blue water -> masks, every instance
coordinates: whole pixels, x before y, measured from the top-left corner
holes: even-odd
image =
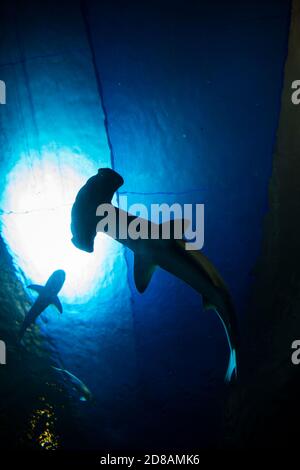
[[[88,22],[85,26],[79,12],[72,12],[74,27],[64,40],[53,39],[50,27],[41,46],[37,40],[47,20],[35,23],[34,33],[17,29],[12,43],[17,49],[17,66],[5,65],[11,58],[2,58],[2,68],[8,85],[14,86],[14,102],[23,112],[16,119],[13,104],[8,104],[3,125],[15,144],[6,145],[0,174],[6,179],[1,192],[5,240],[28,281],[43,284],[54,269],[65,269],[69,280],[62,292],[64,314],[60,318],[52,310],[45,314],[48,323],[40,321],[41,329],[53,340],[61,365],[78,376],[88,385],[96,400],[96,405],[79,404],[82,426],[90,447],[101,447],[100,434],[112,446],[161,446],[210,445],[218,438],[223,400],[227,392],[223,381],[229,357],[228,345],[221,322],[212,311],[204,312],[200,297],[179,280],[158,268],[145,294],[138,294],[133,282],[133,255],[115,243],[99,237],[94,255],[79,254],[70,243],[69,210],[79,187],[102,166],[114,167],[126,181],[120,192],[128,195],[128,203],[205,203],[205,253],[219,269],[232,294],[241,324],[246,311],[253,278],[252,272],[260,252],[263,222],[268,206],[268,184],[272,168],[272,156],[279,113],[284,61],[286,56],[289,15],[289,1],[202,2],[197,5],[182,1],[148,2],[100,2],[88,0],[86,13]],[[62,38],[64,19],[60,17],[56,31]],[[45,58],[45,53],[54,55],[54,59]],[[90,43],[85,37],[87,26]],[[9,125],[10,112],[14,117]]]

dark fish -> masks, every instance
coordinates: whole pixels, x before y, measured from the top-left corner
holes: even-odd
[[[80,402],[81,401],[92,401],[92,398],[93,400],[92,394],[86,385],[77,377],[76,376],[65,369],[63,369],[52,366],[53,369],[61,374],[65,381],[69,381],[72,387],[79,395]]]
[[[77,248],[89,252],[93,252],[95,236],[99,227],[99,219],[96,215],[97,207],[103,204],[108,204],[115,210],[117,226],[114,235],[107,233],[121,243],[131,249],[134,253],[134,275],[136,287],[140,293],[144,292],[150,281],[156,266],[158,266],[179,278],[189,285],[202,295],[204,308],[214,310],[221,320],[225,330],[230,350],[229,362],[225,380],[230,381],[237,373],[237,326],[235,310],[228,289],[214,265],[198,250],[186,250],[184,241],[179,239],[164,239],[160,236],[163,232],[163,224],[158,225],[144,219],[133,216],[111,205],[111,200],[115,192],[123,183],[123,178],[113,170],[105,168],[98,170],[98,174],[89,179],[79,192],[72,208],[72,223],[71,228],[73,236],[72,241]],[[160,233],[159,239],[149,238],[145,239],[141,238],[134,240],[129,237],[125,238],[119,236],[120,233],[128,233],[128,225],[138,218],[141,224],[155,227],[152,233]],[[176,223],[183,224],[186,229],[187,221],[178,220],[167,222],[173,231]]]
[[[57,295],[61,289],[65,281],[66,276],[64,270],[57,270],[50,276],[45,286],[35,285],[30,285],[27,287],[35,291],[39,294],[37,298],[29,311],[26,316],[22,325],[19,335],[19,341],[22,339],[25,332],[30,325],[33,324],[38,317],[49,305],[53,304],[61,314],[63,310],[61,303]]]

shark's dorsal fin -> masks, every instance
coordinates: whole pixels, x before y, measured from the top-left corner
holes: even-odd
[[[160,237],[161,239],[163,234],[171,234],[166,236],[168,237],[166,238],[174,239],[176,234],[180,235],[179,238],[178,237],[178,236],[175,238],[179,239],[183,239],[185,231],[187,230],[190,225],[190,220],[186,219],[171,219],[171,220],[164,222],[160,224]]]
[[[146,256],[140,255],[135,254],[134,261],[134,278],[136,287],[139,292],[142,293],[145,291],[150,282],[153,273],[156,267]]]
[[[39,285],[34,284],[30,285],[29,285],[26,287],[34,291],[35,291],[39,294],[41,294],[44,288],[44,287]]]
[[[63,313],[63,309],[60,301],[58,297],[56,296],[52,299],[51,304],[54,305],[61,314]]]

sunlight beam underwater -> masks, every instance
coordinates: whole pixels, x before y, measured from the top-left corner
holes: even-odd
[[[8,175],[4,192],[1,199],[2,214],[1,219],[3,237],[8,246],[17,266],[24,273],[28,283],[44,284],[52,272],[59,268],[63,269],[67,274],[67,278],[61,293],[62,300],[68,303],[74,302],[83,304],[94,296],[96,292],[100,289],[106,274],[105,260],[108,251],[114,250],[111,242],[105,235],[99,244],[94,257],[89,257],[87,253],[77,250],[70,241],[70,209],[76,194],[89,175],[95,171],[95,165],[83,155],[77,156],[66,150],[60,152],[59,161],[65,163],[59,165],[57,156],[54,152],[44,151],[40,160],[36,155],[28,163],[28,157],[23,155]]]

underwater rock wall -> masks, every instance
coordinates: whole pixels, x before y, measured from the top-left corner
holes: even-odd
[[[231,416],[232,445],[265,447],[291,447],[298,444],[298,436],[294,432],[300,418],[299,403],[300,379],[299,366],[293,365],[291,359],[293,341],[300,338],[300,318],[299,314],[300,296],[300,251],[299,247],[300,235],[300,106],[292,104],[292,83],[300,78],[300,0],[293,0],[291,18],[288,52],[285,69],[280,115],[273,160],[273,169],[269,187],[269,210],[264,222],[264,234],[261,252],[255,271],[256,279],[252,294],[251,305],[244,325],[246,342],[245,346],[243,382],[232,395],[228,411]]]
[[[51,346],[41,334],[38,327],[34,326],[27,334],[23,346],[17,343],[18,334],[24,317],[30,306],[30,302],[24,286],[16,272],[13,262],[1,237],[0,238],[0,257],[1,261],[0,276],[0,336],[6,345],[6,365],[0,366],[0,437],[2,449],[15,449],[20,450],[31,449],[40,450],[44,449],[51,450],[70,446],[71,442],[77,435],[78,418],[76,414],[76,409],[72,409],[67,390],[59,384],[51,367]],[[72,439],[68,432],[72,428]]]

